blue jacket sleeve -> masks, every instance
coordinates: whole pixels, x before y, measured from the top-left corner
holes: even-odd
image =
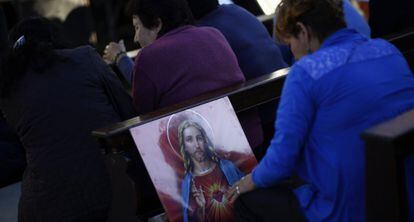
[[[273,185],[283,179],[290,176],[295,169],[305,143],[310,127],[312,126],[315,109],[310,89],[314,80],[301,68],[297,66],[293,66],[287,77],[282,93],[281,99],[277,113],[276,127],[275,134],[265,156],[253,172],[253,181],[257,187],[267,187]]]
[[[132,84],[132,81],[134,62],[132,59],[127,56],[124,56],[120,58],[117,65],[121,73],[124,77],[126,81],[130,84]]]

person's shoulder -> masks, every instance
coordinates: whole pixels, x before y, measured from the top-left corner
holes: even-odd
[[[93,52],[97,53],[96,52],[96,50],[92,47],[88,45],[83,45],[85,46],[81,46],[74,48],[62,49],[58,50],[57,49],[58,53],[66,55],[76,55],[85,54],[89,54]]]
[[[295,65],[299,67],[305,71],[309,75],[316,80],[320,78],[325,74],[330,72],[335,69],[345,64],[348,59],[350,55],[350,51],[346,48],[339,46],[330,47],[318,50],[315,52],[300,59]]]
[[[61,60],[61,65],[66,64],[67,68],[69,66],[73,69],[82,70],[82,72],[86,72],[94,69],[98,67],[103,67],[103,65],[106,65],[102,58],[98,53],[95,48],[88,45],[77,47],[76,48],[64,49],[57,50],[58,55],[61,57],[60,62]],[[93,72],[88,72],[91,73]]]
[[[225,39],[221,32],[217,29],[213,27],[205,26],[186,26],[181,28],[173,33],[168,33],[155,41],[154,43],[148,46],[143,50],[142,54],[150,52],[159,51],[174,50],[174,49],[192,45],[201,40],[202,41],[206,39],[210,39],[210,41],[214,41],[216,39]]]
[[[172,30],[166,33],[158,38],[152,43],[145,47],[141,50],[141,55],[145,54],[152,51],[164,50],[168,50],[171,46],[178,44],[186,39],[195,35],[195,33],[198,33],[200,29],[197,27],[189,25],[185,25],[187,26],[182,26]]]
[[[175,37],[170,37],[170,36],[167,38],[163,38],[155,40],[154,42],[149,45],[142,48],[141,48],[137,57],[135,60],[136,63],[141,63],[144,61],[151,61],[155,58],[161,59],[165,56],[162,55],[168,54],[171,50],[172,46],[174,46],[177,42],[179,38]]]
[[[338,68],[343,66],[349,63],[353,56],[355,56],[356,52],[362,45],[366,44],[369,40],[356,32],[348,29],[344,29],[336,32],[324,40],[320,48],[311,54],[308,55],[299,60],[296,64],[298,66],[305,70],[312,78],[316,80],[328,73],[330,73]],[[366,52],[369,54],[371,52]]]
[[[217,17],[218,19],[222,19],[224,18],[228,20],[242,20],[243,22],[250,21],[254,20],[255,22],[259,22],[256,17],[255,15],[248,11],[244,8],[235,4],[223,4],[225,5],[220,5],[216,10],[211,13],[211,16],[207,15],[206,17]],[[223,22],[227,22],[225,21],[220,21]]]
[[[141,50],[139,58],[136,60],[137,64],[141,64],[152,65],[157,61],[158,63],[163,62],[169,63],[170,57],[171,55],[178,56],[183,56],[190,57],[189,53],[203,53],[199,51],[193,51],[200,47],[203,47],[207,45],[216,47],[220,45],[216,43],[222,43],[226,41],[225,38],[221,32],[215,28],[211,27],[201,27],[189,26],[187,27],[183,27],[179,30],[177,30],[173,33],[168,33],[142,49]]]
[[[191,30],[194,34],[201,35],[199,34],[204,35],[202,34],[209,33],[215,35],[222,35],[220,31],[217,28],[209,26],[200,26],[196,27],[193,27]]]
[[[308,73],[312,78],[316,80],[338,68],[347,64],[366,61],[375,59],[391,55],[396,55],[400,53],[397,48],[385,40],[381,39],[369,39],[362,41],[351,41],[343,44],[335,45],[318,50],[312,54],[304,57],[295,64],[300,67]]]
[[[65,58],[69,58],[73,60],[80,61],[90,60],[92,57],[92,59],[96,59],[99,58],[99,55],[96,50],[92,47],[88,45],[84,45],[86,46],[81,46],[74,48],[67,49],[63,49],[57,50],[57,53],[65,57]]]
[[[232,4],[227,5],[222,5],[214,12],[204,17],[200,22],[201,25],[211,26],[215,27],[223,33],[227,38],[244,39],[249,36],[256,38],[263,38],[263,36],[270,37],[264,25],[251,13],[245,9],[239,6]]]
[[[251,13],[247,11],[247,10],[242,7],[235,4],[222,4],[224,5],[220,5],[219,8],[221,10],[230,11],[228,12],[233,12],[244,13],[251,14]]]
[[[388,56],[395,55],[401,55],[401,52],[393,45],[387,41],[383,39],[378,38],[376,39],[371,39],[357,47],[350,60],[350,62],[360,62],[362,61],[375,59]]]
[[[197,26],[211,26],[216,27],[227,26],[233,24],[235,20],[239,20],[245,13],[242,8],[239,7],[233,4],[224,4],[219,6],[215,9],[204,16],[199,20],[197,22]]]
[[[223,30],[219,30],[218,28],[209,26],[201,26],[196,28],[195,32],[196,30],[195,36],[197,36],[200,40],[204,40],[204,42],[208,42],[205,40],[207,40],[213,44],[216,44],[213,42],[222,42],[220,43],[226,42],[227,44],[227,41],[222,31],[225,31]]]

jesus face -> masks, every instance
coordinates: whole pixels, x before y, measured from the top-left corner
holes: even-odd
[[[190,155],[191,159],[198,162],[202,162],[206,159],[205,146],[205,140],[201,132],[197,128],[193,126],[190,126],[183,130],[184,145],[185,151]]]

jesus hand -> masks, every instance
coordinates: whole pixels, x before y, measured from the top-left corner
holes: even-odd
[[[206,201],[203,193],[205,192],[203,191],[201,185],[198,190],[194,184],[192,184],[192,194],[195,199],[198,206],[204,208],[206,203]]]

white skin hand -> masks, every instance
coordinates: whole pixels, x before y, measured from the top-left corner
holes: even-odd
[[[120,40],[118,43],[114,42],[110,42],[105,48],[103,58],[106,63],[109,64],[116,62],[117,61],[114,61],[116,56],[121,52],[126,52],[126,50],[125,45],[123,40]]]
[[[254,190],[256,187],[254,183],[252,178],[252,174],[251,173],[243,177],[230,188],[226,194],[227,199],[228,197],[229,202],[233,203],[236,200],[239,195],[250,191]]]

